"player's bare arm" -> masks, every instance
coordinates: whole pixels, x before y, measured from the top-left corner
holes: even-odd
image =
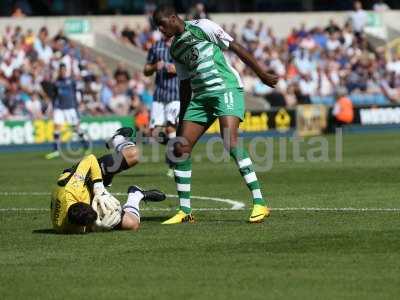
[[[267,72],[267,70],[259,64],[255,57],[242,46],[238,43],[234,41],[232,41],[229,45],[229,49],[235,53],[241,60],[253,70],[262,81],[265,84],[271,87],[273,87],[276,85],[278,80],[278,76],[275,75]]]

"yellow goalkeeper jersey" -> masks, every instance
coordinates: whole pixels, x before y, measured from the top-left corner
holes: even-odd
[[[87,178],[93,183],[103,180],[100,167],[96,158],[94,155],[89,155],[80,161],[80,163],[69,172],[65,172],[58,177],[57,184],[58,185],[53,191],[51,197],[51,219],[53,227],[57,232],[66,233],[77,233],[85,231],[85,227],[68,223],[68,210],[71,205],[78,202],[82,202],[90,204],[91,200],[91,193],[90,188],[87,183]]]

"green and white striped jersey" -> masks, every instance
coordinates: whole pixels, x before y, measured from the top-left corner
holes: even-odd
[[[178,76],[180,80],[190,79],[192,89],[194,96],[209,92],[222,92],[227,89],[238,88],[242,88],[243,86],[238,73],[229,63],[225,57],[222,50],[228,48],[233,38],[227,33],[217,24],[207,19],[202,19],[198,20],[185,22],[185,31],[179,35],[175,37],[170,49],[171,56],[174,60]]]

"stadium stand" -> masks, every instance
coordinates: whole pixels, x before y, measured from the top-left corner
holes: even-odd
[[[241,74],[246,92],[256,96],[263,97],[267,102],[267,106],[284,106],[291,107],[297,104],[310,103],[333,105],[336,91],[339,87],[346,87],[355,105],[377,104],[381,105],[399,101],[397,67],[400,61],[397,57],[388,56],[383,47],[382,42],[376,43],[372,37],[368,38],[363,32],[355,32],[353,28],[351,17],[342,27],[332,19],[324,26],[314,26],[308,29],[305,23],[301,24],[298,28],[293,28],[290,34],[284,38],[278,38],[271,27],[267,27],[261,20],[257,25],[252,19],[248,19],[242,28],[237,28],[236,23],[228,24],[223,24],[223,28],[237,40],[241,42],[271,69],[281,77],[277,89],[273,90],[262,84],[238,58],[228,52],[227,55],[233,65]],[[150,30],[150,26],[145,27],[144,31],[140,32],[128,26],[123,27],[120,31],[115,24],[111,30],[114,36],[124,42],[144,50],[148,49],[149,45],[160,38],[159,32]],[[393,36],[393,28],[387,32]],[[194,18],[189,15],[187,19]]]
[[[150,107],[152,99],[152,80],[142,76],[141,69],[145,59],[147,49],[156,41],[161,38],[161,34],[151,26],[151,21],[137,26],[111,24],[109,33],[102,35],[95,32],[96,47],[90,49],[64,35],[62,31],[49,38],[49,28],[43,27],[36,32],[31,29],[23,29],[19,26],[5,28],[0,47],[0,119],[33,119],[47,117],[51,114],[51,102],[45,90],[46,83],[55,79],[57,67],[61,62],[66,64],[70,73],[78,82],[80,101],[80,111],[83,115],[126,114],[133,114],[137,111],[146,111]],[[227,52],[228,58],[241,75],[247,95],[247,108],[251,110],[279,106],[292,107],[298,104],[310,103],[330,105],[334,104],[335,92],[340,86],[346,88],[354,105],[376,104],[381,105],[400,101],[400,56],[386,55],[385,48],[373,46],[362,33],[354,32],[351,20],[347,21],[344,25],[340,25],[332,19],[324,26],[308,26],[304,23],[294,29],[285,37],[278,37],[273,30],[262,21],[248,19],[240,29],[235,23],[221,24],[226,31],[239,41],[270,69],[280,76],[278,87],[273,90],[262,84],[238,58]],[[202,16],[206,13],[195,9],[193,15],[188,14],[187,19]]]
[[[101,56],[96,56],[86,48],[69,39],[61,32],[50,38],[46,27],[42,27],[36,35],[31,29],[24,32],[19,26],[7,28],[0,44],[0,116],[4,119],[16,120],[21,119],[34,119],[46,117],[51,113],[51,100],[46,92],[46,84],[55,80],[59,64],[63,63],[67,66],[68,72],[77,81],[80,103],[80,112],[85,115],[95,115],[112,114],[125,115],[134,111],[144,104],[151,94],[150,87],[150,81],[143,77],[140,71],[132,72],[127,71],[126,65],[122,63],[112,70],[104,62]]]

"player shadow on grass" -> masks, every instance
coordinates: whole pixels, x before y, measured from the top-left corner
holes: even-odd
[[[147,216],[142,216],[141,218],[141,222],[156,222],[160,223],[166,220],[168,218],[165,216],[151,216],[145,217]]]
[[[234,219],[226,220],[228,219],[211,219],[213,220],[208,219],[206,220],[204,219],[199,221],[199,223],[209,224],[211,223],[215,224],[216,223],[247,223],[246,221]],[[141,218],[141,222],[146,222],[161,223],[167,219],[167,216],[142,216]],[[32,230],[32,234],[54,235],[63,235],[62,233],[58,233],[53,229],[49,228],[47,229],[36,229]],[[113,231],[110,231],[106,232],[99,232],[104,234],[105,233],[111,232]],[[77,235],[81,235],[83,233],[76,233]]]
[[[229,223],[234,224],[232,223],[241,224],[248,224],[248,222],[244,220],[230,219],[210,219],[203,218],[199,219],[195,219],[194,226],[198,223],[207,225],[208,224],[218,224]],[[152,222],[161,223],[168,219],[168,216],[152,216],[148,217],[141,217],[141,221],[146,222]]]
[[[58,234],[54,229],[50,229],[51,228],[47,229],[38,229],[32,230],[32,233],[35,234]]]
[[[140,177],[148,177],[163,176],[163,174],[158,173],[160,172],[147,173],[143,173],[131,172],[133,173],[120,174],[117,176],[122,177],[131,177],[135,178]]]
[[[53,235],[78,235],[89,234],[93,234],[94,232],[89,232],[83,233],[85,232],[77,233],[61,233],[57,232],[53,229],[34,229],[36,230],[32,230],[32,234],[36,234]],[[112,230],[110,231],[108,231],[96,232],[96,234],[105,234],[113,232]]]

